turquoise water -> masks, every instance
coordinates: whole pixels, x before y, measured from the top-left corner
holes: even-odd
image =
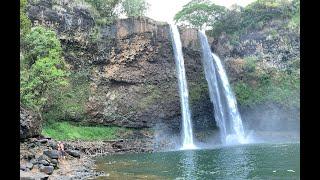
[[[135,154],[113,155],[98,158],[96,162],[97,169],[105,172],[109,179],[198,179],[300,179],[300,143],[287,143],[285,144],[254,144],[219,148],[215,149],[192,150]],[[97,179],[106,179],[106,177],[101,177]]]

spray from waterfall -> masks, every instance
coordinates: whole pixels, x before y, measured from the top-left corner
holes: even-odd
[[[182,116],[183,121],[182,122],[182,148],[180,149],[194,149],[197,147],[194,145],[193,138],[192,125],[191,121],[191,117],[188,98],[188,89],[187,85],[185,69],[184,64],[184,60],[182,51],[182,47],[181,43],[180,36],[177,26],[173,24],[170,24],[171,34],[172,41],[176,67],[178,78],[179,89],[181,106]]]
[[[208,83],[210,98],[213,104],[214,108],[214,116],[220,131],[221,142],[228,145],[230,144],[247,143],[241,118],[239,111],[238,111],[236,99],[233,93],[231,88],[225,71],[222,65],[220,58],[216,55],[212,53],[206,36],[204,32],[199,31],[200,42],[201,44],[203,57],[202,58],[206,79]]]

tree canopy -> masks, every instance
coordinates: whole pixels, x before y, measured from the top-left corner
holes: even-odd
[[[208,25],[212,24],[220,18],[221,18],[224,13],[226,12],[226,8],[222,6],[216,5],[206,0],[193,0],[182,7],[184,8],[174,16],[174,20],[183,24],[189,25],[189,26],[202,29],[203,28]]]
[[[140,16],[144,16],[146,13],[149,7],[149,4],[144,0],[124,0],[122,1],[122,5],[123,13],[125,13],[128,17],[132,16],[135,17]]]

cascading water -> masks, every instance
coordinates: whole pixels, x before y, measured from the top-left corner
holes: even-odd
[[[232,91],[225,71],[222,65],[220,58],[216,55],[212,53],[206,36],[204,32],[199,31],[200,42],[202,49],[203,57],[202,57],[205,74],[208,83],[210,98],[214,107],[214,113],[215,119],[220,130],[220,134],[222,143],[225,144],[247,143],[245,136],[241,118],[239,111],[238,111],[236,99]]]
[[[182,125],[182,140],[183,144],[181,149],[195,149],[196,147],[194,144],[193,140],[193,136],[191,120],[191,116],[189,107],[188,94],[188,90],[185,71],[184,62],[181,43],[180,36],[177,26],[173,24],[170,24],[171,34],[170,32],[173,45],[173,49],[175,58],[175,62],[178,76],[179,89],[181,105],[182,115],[182,120],[183,118]]]

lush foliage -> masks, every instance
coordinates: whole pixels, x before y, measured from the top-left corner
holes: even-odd
[[[300,1],[298,0],[291,1],[287,0],[258,0],[250,4],[244,8],[234,5],[229,9],[216,5],[209,1],[205,0],[193,0],[185,5],[182,10],[177,13],[174,18],[176,22],[186,25],[198,28],[207,28],[212,29],[211,35],[216,36],[224,32],[230,35],[236,33],[240,33],[249,29],[263,26],[264,23],[272,19],[283,18],[293,19],[289,22],[289,26],[293,28],[297,28],[300,24]]]
[[[27,33],[30,31],[31,26],[31,22],[28,18],[26,14],[26,12],[27,0],[20,0],[20,36],[22,37]]]
[[[122,7],[123,11],[128,17],[132,16],[135,17],[140,16],[144,16],[149,7],[149,4],[144,0],[123,0],[122,3]]]
[[[88,72],[83,70],[82,71],[70,73],[69,80],[70,83],[62,88],[57,89],[53,89],[50,93],[50,110],[43,113],[44,118],[50,121],[55,120],[65,120],[82,121],[85,116],[85,105],[89,98],[90,86],[88,78]]]
[[[43,135],[48,136],[57,140],[110,140],[115,139],[120,137],[120,135],[127,131],[131,131],[130,130],[123,128],[118,127],[96,126],[88,126],[77,124],[72,124],[68,122],[52,122],[54,123],[49,123],[45,124],[45,125],[42,132]]]
[[[53,31],[46,29],[42,27],[35,27],[26,35],[25,42],[25,47],[24,51],[26,55],[24,57],[21,61],[20,80],[20,84],[21,102],[25,105],[33,108],[40,109],[46,104],[49,97],[49,92],[50,90],[58,88],[67,84],[67,78],[68,74],[66,71],[67,67],[64,61],[61,56],[61,48],[60,43]]]
[[[118,16],[119,12],[116,11],[116,7],[120,4],[121,0],[85,0],[85,1],[93,6],[93,7],[97,12],[97,14],[95,16],[97,22],[100,22],[97,24],[107,24],[112,23],[117,16]]]
[[[209,1],[199,0],[193,0],[187,4],[183,6],[183,9],[176,14],[174,18],[175,21],[184,24],[201,29],[205,27],[205,26],[209,26],[213,24],[217,21],[222,17],[226,10],[223,6],[219,6],[214,4]]]
[[[293,69],[289,71],[281,71],[271,68],[264,69],[258,66],[256,61],[254,57],[245,58],[246,62],[245,67],[244,66],[246,76],[244,79],[233,84],[233,86],[238,102],[243,105],[253,105],[265,102],[276,102],[285,106],[299,106],[300,100],[300,74],[298,69]]]
[[[212,25],[212,35],[216,36],[224,32],[230,35],[235,34],[239,34],[249,29],[256,28],[261,28],[264,24],[273,19],[293,19],[289,23],[292,28],[297,28],[300,24],[300,4],[299,0],[290,1],[288,0],[258,0],[243,8],[239,7],[235,6],[235,7],[227,11],[223,17],[218,21]]]
[[[60,41],[57,39],[56,34],[54,31],[46,29],[46,28],[39,26],[32,28],[31,32],[27,34],[24,40],[24,50],[25,56],[24,63],[25,63],[30,66],[38,59],[44,58],[49,56],[49,52],[52,51],[57,57],[59,60],[62,51]]]

